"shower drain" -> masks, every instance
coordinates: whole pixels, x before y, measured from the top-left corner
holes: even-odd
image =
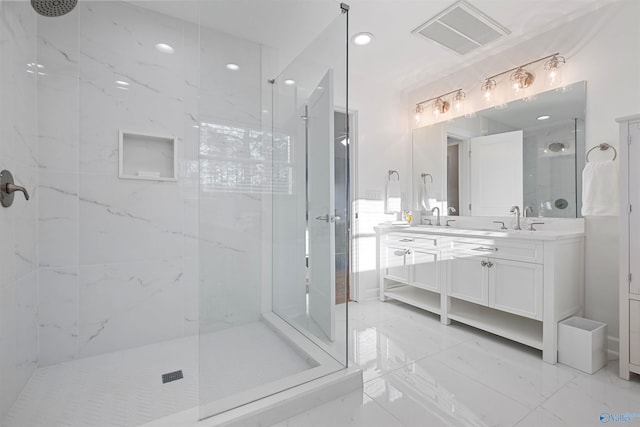
[[[168,373],[162,375],[162,380],[163,384],[174,381],[178,380],[183,379],[183,374],[182,370],[172,372]]]

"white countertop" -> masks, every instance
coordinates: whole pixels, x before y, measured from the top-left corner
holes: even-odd
[[[536,231],[507,229],[509,230],[500,230],[498,225],[494,229],[478,229],[449,227],[443,226],[415,225],[380,224],[374,228],[378,234],[391,231],[398,232],[404,232],[469,237],[503,238],[533,240],[554,240],[565,239],[583,236],[585,235],[584,231],[579,229],[555,230],[543,230],[539,229]]]

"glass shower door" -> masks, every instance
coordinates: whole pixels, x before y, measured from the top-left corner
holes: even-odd
[[[334,135],[333,74],[330,69],[316,87],[308,101],[305,118],[306,130],[307,163],[308,249],[309,256],[308,305],[309,317],[329,340],[335,340],[335,312],[334,308],[336,291],[335,244],[335,222],[342,219],[335,214],[334,148],[332,139]]]

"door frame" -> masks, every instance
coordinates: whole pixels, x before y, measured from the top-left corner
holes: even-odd
[[[343,106],[334,106],[334,111],[347,114],[349,126],[349,143],[347,147],[349,150],[349,175],[348,210],[349,222],[347,226],[348,262],[348,267],[347,272],[348,276],[347,281],[349,301],[358,301],[360,296],[359,287],[359,276],[354,273],[357,261],[353,251],[353,236],[358,235],[359,227],[359,223],[356,217],[357,213],[354,208],[355,201],[358,200],[358,180],[357,169],[358,147],[358,110],[349,108],[348,110]]]

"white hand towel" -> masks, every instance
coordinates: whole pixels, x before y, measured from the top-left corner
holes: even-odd
[[[592,161],[586,164],[582,174],[583,184],[582,193],[582,216],[615,216],[619,215],[618,175],[618,167],[617,162],[613,161],[597,162]]]
[[[423,211],[425,212],[430,211],[430,201],[429,197],[428,184],[424,182],[421,182],[418,197],[418,207],[417,207],[419,211]]]
[[[387,182],[385,198],[385,213],[389,214],[392,213],[398,213],[402,211],[401,186],[399,180],[388,180]]]

